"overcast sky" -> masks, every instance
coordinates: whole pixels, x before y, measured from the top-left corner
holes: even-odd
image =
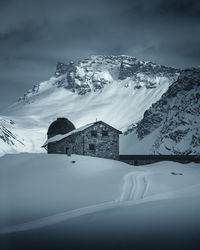
[[[37,0],[0,0],[0,110],[2,110],[7,106],[15,101],[36,83],[46,80],[54,73],[57,61],[69,62],[67,61],[82,59],[88,56],[98,54],[114,55],[125,54],[134,56],[140,59],[151,60],[160,64],[182,68],[200,65],[200,0]]]

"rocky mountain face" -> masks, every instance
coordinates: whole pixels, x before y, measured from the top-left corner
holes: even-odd
[[[75,92],[76,90],[80,94],[84,94],[91,91],[96,91],[103,88],[105,84],[109,83],[113,80],[124,80],[128,78],[131,78],[135,85],[134,88],[141,88],[143,85],[147,88],[154,88],[156,84],[156,78],[160,77],[164,77],[173,78],[179,71],[176,69],[155,64],[156,63],[140,61],[133,57],[123,55],[121,56],[94,56],[77,63],[77,65],[72,62],[68,64],[58,63],[56,69],[55,76],[57,77],[65,73],[67,81],[64,79],[57,85],[63,86]],[[64,82],[68,83],[67,86]]]
[[[156,63],[149,62],[139,61],[135,58],[127,58],[121,62],[119,74],[119,79],[123,80],[127,78],[127,77],[131,77],[138,83],[137,87],[140,88],[142,83],[147,83],[144,85],[148,88],[152,88],[155,87],[155,82],[150,82],[148,81],[148,77],[153,78],[166,76],[170,77],[174,77],[175,74],[179,72],[178,70],[173,68],[155,64]],[[146,75],[146,78],[143,76]]]
[[[4,149],[6,153],[11,152],[15,152],[15,148],[16,150],[16,152],[19,145],[22,149],[24,146],[24,144],[23,139],[22,139],[16,134],[15,129],[15,125],[14,121],[5,119],[4,117],[0,117],[0,154],[4,152]]]
[[[152,104],[151,108],[145,111],[143,119],[127,133],[133,132],[141,142],[148,137],[152,140],[152,144],[151,153],[158,154],[200,154],[200,69],[186,69],[188,70],[183,70],[177,80],[171,85],[166,93],[162,96],[160,100],[153,104]],[[154,139],[149,135],[154,134]]]
[[[105,85],[112,83],[113,81],[117,81],[131,79],[131,85],[134,85],[134,89],[139,89],[143,87],[148,88],[156,88],[161,78],[166,78],[172,81],[176,79],[179,73],[179,70],[173,68],[167,67],[150,62],[140,61],[134,57],[123,55],[119,56],[92,56],[76,63],[73,62],[67,63],[58,62],[54,76],[57,80],[53,84],[59,88],[61,87],[81,95],[94,91],[95,92],[103,89]],[[36,96],[40,91],[40,84],[38,84],[24,94],[24,96],[19,98],[19,102],[22,101],[27,101],[32,95]],[[130,83],[126,83],[126,87],[129,87]]]

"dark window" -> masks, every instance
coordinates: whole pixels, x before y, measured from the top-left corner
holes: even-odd
[[[89,144],[89,149],[91,150],[95,150],[95,144]]]
[[[108,136],[108,131],[104,130],[103,132],[102,130],[102,136]]]
[[[93,130],[92,132],[91,130],[91,136],[96,137],[97,137],[97,131]]]

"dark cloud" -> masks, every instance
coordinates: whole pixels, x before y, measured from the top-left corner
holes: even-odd
[[[200,1],[196,0],[105,0],[20,0],[0,0],[0,65],[1,69],[0,82],[0,98],[1,110],[15,100],[34,84],[46,79],[53,74],[55,67],[57,61],[66,61],[77,60],[93,54],[129,54],[145,60],[152,60],[158,63],[176,67],[186,67],[199,65],[200,55],[200,36],[199,32],[200,16]]]
[[[192,19],[196,18],[200,19],[200,2],[195,0],[167,0],[169,1],[164,1],[159,4],[157,8],[158,13],[162,14],[163,15],[173,16],[176,18],[192,18]]]

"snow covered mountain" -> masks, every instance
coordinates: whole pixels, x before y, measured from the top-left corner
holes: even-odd
[[[200,154],[200,69],[189,69],[187,70],[183,70],[177,80],[171,85],[166,93],[162,96],[160,100],[153,104],[152,104],[151,108],[145,111],[143,119],[126,132],[126,136],[121,137],[121,153],[125,152],[132,154],[146,154],[144,153],[153,154]]]
[[[18,102],[9,107],[3,114],[14,121],[15,121],[20,137],[25,139],[26,143],[25,151],[32,152],[42,152],[41,146],[46,139],[46,134],[49,124],[58,117],[66,117],[70,120],[78,127],[97,120],[102,120],[121,130],[126,131],[130,124],[136,123],[142,119],[144,113],[152,104],[159,100],[169,87],[177,78],[180,71],[169,67],[161,66],[151,62],[140,61],[133,57],[123,55],[121,56],[92,56],[76,63],[58,63],[55,74],[49,80],[36,85],[21,97]]]
[[[155,64],[156,63],[140,61],[133,57],[123,55],[121,56],[92,56],[76,63],[70,62],[69,64],[65,64],[60,62],[57,65],[55,75],[55,80],[54,85],[59,88],[62,87],[76,93],[80,95],[84,95],[89,92],[95,92],[103,89],[105,85],[112,83],[114,81],[127,80],[125,83],[125,87],[129,87],[129,81],[130,79],[134,89],[140,89],[142,86],[148,89],[152,88],[156,88],[160,80],[173,79],[175,78],[175,76],[179,71],[176,69]],[[19,102],[29,102],[31,97],[37,97],[41,91],[42,84],[32,86],[34,87],[26,92],[23,97],[19,98]]]
[[[13,153],[19,151],[20,148],[23,151],[25,149],[24,140],[17,135],[16,132],[15,124],[12,120],[8,120],[4,118],[6,117],[0,117],[0,155],[6,153]]]

